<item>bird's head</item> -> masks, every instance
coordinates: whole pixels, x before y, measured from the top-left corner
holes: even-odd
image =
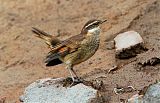
[[[99,26],[103,23],[107,21],[108,20],[99,20],[93,19],[95,20],[90,20],[86,23],[82,29],[82,32],[87,32],[92,33],[100,32],[100,30]],[[99,34],[100,33],[98,33],[98,34]]]

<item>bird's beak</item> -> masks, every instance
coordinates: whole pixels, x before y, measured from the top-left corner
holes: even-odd
[[[103,21],[102,19],[101,24],[107,21],[106,19],[104,20]]]

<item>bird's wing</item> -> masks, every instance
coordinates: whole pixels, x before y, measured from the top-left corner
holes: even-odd
[[[85,38],[85,36],[81,34],[74,36],[63,41],[52,48],[52,49],[48,54],[46,58],[45,63],[48,63],[53,60],[60,57],[64,56],[77,50],[80,46],[81,40],[82,42]]]
[[[61,50],[59,51],[64,50],[62,48],[64,47],[69,49],[69,51],[73,51],[73,50],[78,48],[80,45],[82,40],[83,41],[85,37],[85,36],[81,34],[74,36],[67,39],[54,46],[51,51],[57,51]]]

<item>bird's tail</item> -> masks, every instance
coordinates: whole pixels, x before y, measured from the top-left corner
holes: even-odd
[[[51,47],[52,47],[59,43],[60,41],[58,38],[47,33],[34,27],[32,27],[32,32],[36,34],[36,37],[38,37],[44,40],[46,43],[47,44]]]

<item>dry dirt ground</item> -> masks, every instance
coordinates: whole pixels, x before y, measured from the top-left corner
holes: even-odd
[[[114,87],[119,86],[132,86],[138,90],[140,90],[144,87],[160,79],[160,65],[143,67],[139,69],[136,65],[139,61],[142,62],[152,57],[159,56],[160,48],[160,0],[78,0],[9,0],[0,0],[0,98],[6,97],[6,103],[19,103],[19,97],[27,86],[34,81],[41,78],[52,77],[66,77],[70,74],[68,72],[63,64],[53,67],[46,68],[43,61],[49,49],[47,48],[46,44],[39,39],[35,37],[31,31],[31,27],[37,27],[53,35],[57,35],[59,38],[64,39],[76,34],[79,33],[82,27],[86,21],[95,18],[104,19],[108,19],[108,23],[107,23],[102,26],[101,39],[101,45],[99,49],[94,56],[85,62],[74,67],[78,75],[87,80],[92,80],[96,78],[103,81],[105,87],[103,92],[104,96],[104,101],[111,103],[119,103],[121,99],[128,99],[133,95],[137,93],[137,91],[129,93],[125,93],[117,95],[113,91]],[[130,59],[122,60],[115,59],[115,50],[110,48],[110,41],[119,33],[128,30],[134,30],[140,33],[146,42],[146,46],[149,50],[148,51],[138,55],[138,56]],[[130,61],[134,61],[127,64],[123,67],[111,74],[107,74],[107,72],[112,66],[129,62]],[[104,78],[99,78],[102,76]]]

